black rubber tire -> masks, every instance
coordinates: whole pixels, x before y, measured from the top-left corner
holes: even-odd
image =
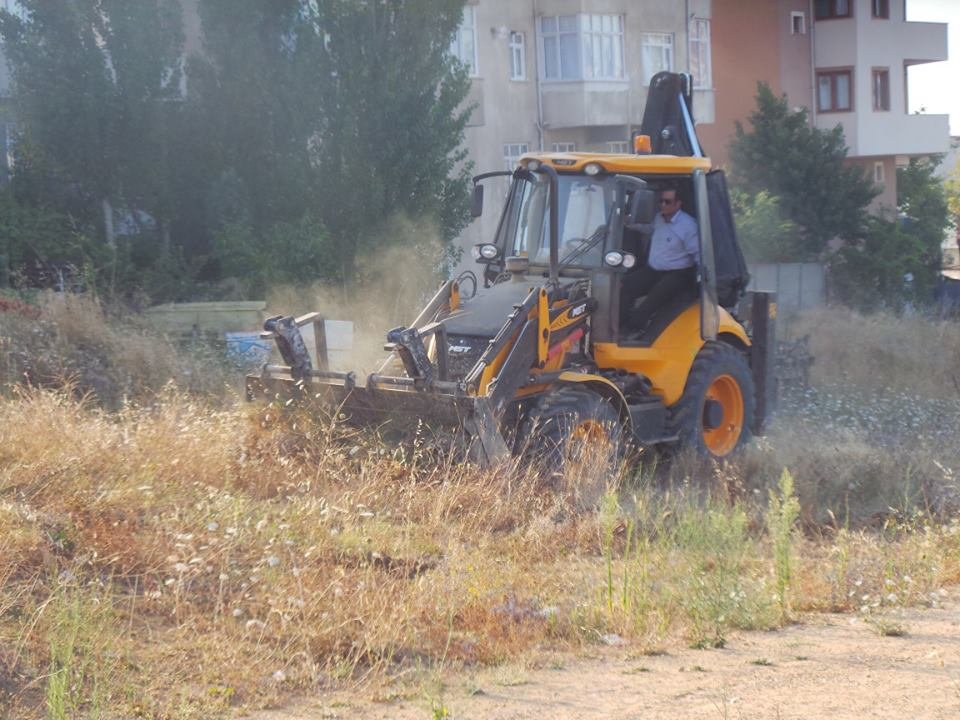
[[[616,485],[618,466],[625,449],[624,427],[619,412],[607,399],[590,389],[573,386],[562,386],[539,398],[527,411],[521,421],[517,437],[516,451],[528,462],[533,464],[548,477],[555,489],[569,493],[577,507],[588,509],[596,507],[608,487]],[[575,431],[587,422],[605,431],[605,455],[589,457],[589,472],[581,472],[582,468],[574,468],[572,455],[583,453],[585,448],[575,445]],[[584,465],[585,455],[580,455],[580,464]]]
[[[670,426],[673,433],[679,436],[680,446],[694,448],[698,454],[719,459],[728,457],[744,447],[750,438],[755,416],[755,394],[751,371],[743,353],[730,345],[717,341],[710,341],[705,344],[695,358],[681,399],[670,408]],[[716,379],[725,375],[731,377],[739,388],[743,403],[742,428],[734,446],[727,452],[719,454],[710,449],[704,441],[704,409],[708,391]]]

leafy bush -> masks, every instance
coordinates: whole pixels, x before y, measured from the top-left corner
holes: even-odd
[[[242,290],[246,297],[262,297],[268,288],[276,285],[303,284],[335,278],[340,268],[331,266],[331,258],[335,258],[331,242],[322,222],[308,213],[295,222],[278,222],[261,235],[246,223],[230,223],[216,234],[214,257],[219,261],[223,276],[239,279]]]
[[[935,280],[935,271],[930,262],[929,249],[923,238],[918,235],[911,225],[872,217],[867,221],[867,230],[861,239],[847,243],[832,254],[828,264],[831,290],[835,299],[851,307],[862,311],[887,310],[898,312],[904,309],[908,304],[912,306],[928,304],[932,299]]]
[[[767,262],[772,263],[804,261],[810,253],[805,249],[798,227],[791,220],[783,218],[780,199],[764,190],[752,195],[741,190],[734,189],[731,193],[731,204],[734,215],[739,243],[748,262]]]
[[[108,261],[108,255],[102,245],[92,240],[69,216],[47,207],[33,205],[19,201],[9,187],[0,192],[0,256],[5,256],[6,268],[0,264],[0,274],[6,269],[10,276],[6,277],[0,275],[0,287],[10,283],[28,283],[36,279],[37,269],[54,262],[60,267],[68,266],[79,269],[104,267]]]

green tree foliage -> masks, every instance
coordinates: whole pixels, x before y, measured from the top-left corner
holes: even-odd
[[[167,150],[172,135],[178,131],[170,120],[176,115],[180,89],[183,30],[178,0],[72,0],[67,3],[52,3],[41,0],[22,0],[26,21],[8,13],[0,14],[0,34],[13,76],[15,113],[24,132],[22,162],[16,174],[30,179],[21,185],[33,202],[51,202],[86,223],[102,220],[101,230],[106,231],[105,207],[142,209],[164,224],[172,216]]]
[[[15,274],[34,273],[38,263],[53,259],[81,270],[87,269],[97,262],[104,264],[108,261],[107,251],[102,242],[97,242],[84,234],[71,217],[48,207],[35,206],[18,201],[11,190],[7,188],[0,192],[0,255],[4,259],[0,271],[0,288],[9,283],[11,279],[7,275],[11,268]]]
[[[846,243],[831,260],[831,278],[834,291],[841,300],[859,309],[870,310],[882,307],[899,310],[907,304],[922,305],[931,302],[938,278],[941,258],[941,244],[949,222],[947,203],[942,183],[934,174],[940,158],[931,159],[911,159],[909,165],[897,170],[899,219],[892,221],[878,217],[870,218],[867,228],[860,239]]]
[[[243,289],[253,296],[262,297],[268,288],[277,285],[302,285],[325,280],[332,280],[332,269],[327,261],[331,254],[328,235],[320,221],[307,214],[296,222],[278,221],[263,234],[255,234],[250,225],[245,223],[229,223],[215,237],[216,254],[222,259],[224,276],[245,279]]]
[[[942,254],[941,249],[946,230],[950,223],[949,204],[944,185],[935,173],[943,160],[943,156],[933,156],[929,158],[912,158],[907,166],[897,169],[897,200],[899,213],[907,218],[906,229],[915,238],[919,253],[925,267],[924,276],[935,278],[941,267]]]
[[[732,189],[730,196],[737,229],[738,240],[748,262],[791,262],[805,255],[802,237],[795,223],[783,217],[780,207],[780,199],[765,191],[760,191],[755,196],[738,189]]]
[[[945,182],[945,193],[948,209],[948,218],[955,231],[958,249],[960,249],[960,160],[951,170]]]
[[[389,234],[372,232],[399,212],[410,218],[427,217],[437,221],[444,240],[450,241],[467,225],[469,167],[464,165],[463,133],[471,108],[464,106],[470,86],[465,67],[455,67],[448,54],[450,39],[462,19],[463,0],[390,0],[378,3],[357,3],[353,0],[333,0],[321,4],[321,23],[328,33],[327,58],[330,67],[328,100],[335,106],[319,142],[318,161],[323,170],[319,195],[345,267],[349,269],[358,254],[390,243]],[[434,27],[434,32],[423,33],[423,27]]]
[[[421,219],[449,243],[467,223],[469,167],[464,163],[463,134],[468,115],[469,77],[448,54],[450,40],[461,19],[464,0],[197,0],[203,47],[193,57],[184,57],[184,26],[180,0],[24,0],[25,20],[3,12],[0,27],[15,81],[16,115],[24,133],[12,188],[23,207],[49,208],[110,250],[110,276],[127,293],[146,286],[156,299],[185,299],[212,292],[229,276],[242,279],[240,294],[259,292],[270,283],[326,279],[350,282],[358,260],[404,240],[390,229],[391,217]],[[139,241],[119,239],[114,248],[109,229],[114,218],[143,226]]]
[[[758,84],[757,107],[749,118],[750,130],[737,123],[735,138],[731,144],[731,155],[736,185],[753,195],[764,190],[779,198],[782,213],[800,228],[803,240],[801,255],[794,257],[794,261],[812,260],[821,255],[832,238],[854,238],[860,235],[865,223],[866,208],[878,192],[860,168],[845,166],[846,148],[841,127],[826,131],[811,127],[805,110],[790,111],[785,97],[777,97],[765,83]]]
[[[323,123],[324,103],[319,79],[324,71],[316,46],[318,30],[301,15],[301,0],[199,0],[198,8],[203,32],[202,53],[189,58],[187,107],[191,130],[182,140],[199,171],[195,182],[206,186],[206,220],[214,226],[240,222],[248,224],[255,233],[265,232],[276,222],[298,219],[308,207],[316,183],[307,147]]]
[[[258,242],[270,249],[276,239],[289,236],[290,226],[313,229],[310,245],[325,252],[307,253],[311,265],[304,269],[304,255],[273,258],[271,275],[295,277],[304,273],[350,281],[355,275],[356,257],[389,247],[397,238],[383,227],[388,218],[400,213],[438,223],[444,240],[451,241],[466,224],[468,169],[463,164],[463,132],[469,112],[463,106],[470,86],[465,73],[448,55],[449,41],[461,18],[463,0],[393,0],[377,3],[330,0],[315,3],[285,0],[267,6],[259,0],[200,0],[200,12],[205,31],[204,58],[195,58],[190,67],[192,125],[199,129],[193,141],[208,173],[207,213],[216,236],[214,252],[225,274],[238,270],[233,250]]]

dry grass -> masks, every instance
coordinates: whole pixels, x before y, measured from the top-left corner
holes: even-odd
[[[782,336],[795,338],[809,335],[811,349],[816,359],[811,375],[815,385],[841,383],[865,391],[885,391],[901,387],[911,394],[929,398],[947,397],[955,401],[960,400],[960,327],[955,321],[929,319],[922,317],[897,317],[885,314],[863,315],[852,310],[830,307],[804,313],[781,325],[777,332]]]
[[[659,467],[651,457],[630,473],[620,494],[608,494],[597,511],[585,512],[516,466],[485,472],[446,456],[399,449],[323,418],[245,407],[224,407],[170,387],[149,400],[108,411],[67,391],[35,388],[17,391],[0,404],[0,716],[209,718],[272,702],[290,692],[340,685],[374,683],[380,695],[427,691],[441,666],[546,662],[558,652],[623,639],[650,652],[672,642],[721,646],[732,628],[769,628],[781,622],[787,605],[777,592],[789,592],[790,610],[850,610],[878,619],[907,604],[936,604],[941,586],[960,580],[960,527],[954,509],[956,450],[937,438],[903,456],[854,427],[842,437],[802,413],[781,418],[779,431],[732,466],[710,467],[686,456]],[[794,474],[805,534],[781,533],[776,548],[764,529],[769,496],[786,464]],[[792,557],[789,575],[777,564]]]
[[[25,383],[38,387],[61,387],[69,385],[77,396],[89,394],[101,405],[116,409],[126,401],[153,395],[172,382],[182,390],[219,400],[239,385],[236,375],[211,351],[182,349],[169,339],[160,335],[137,317],[103,305],[91,296],[45,293],[39,295],[29,304],[18,301],[0,304],[0,392],[5,392],[11,385]]]

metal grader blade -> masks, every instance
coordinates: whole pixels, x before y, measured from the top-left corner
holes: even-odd
[[[442,428],[467,435],[472,459],[487,464],[509,456],[509,450],[498,428],[489,399],[467,395],[462,383],[422,377],[415,378],[378,374],[369,375],[364,386],[359,385],[355,373],[328,370],[323,320],[316,312],[299,318],[277,316],[267,320],[260,338],[275,340],[286,365],[265,365],[259,374],[248,375],[246,379],[246,399],[321,407],[340,416],[352,424],[405,431],[417,428],[422,423],[435,430]],[[392,331],[388,338],[394,343],[391,347],[404,363],[413,361],[408,355],[411,349],[417,354],[424,346],[419,336],[409,336],[410,330]],[[314,367],[299,328],[313,322],[318,369]]]

